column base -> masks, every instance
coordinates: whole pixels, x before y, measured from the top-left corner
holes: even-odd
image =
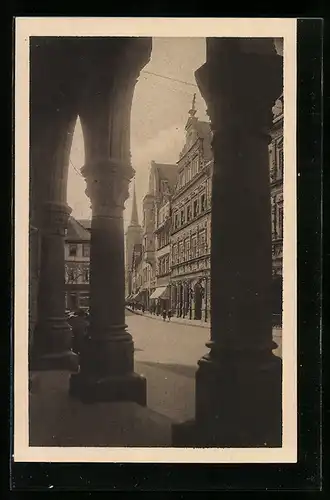
[[[89,377],[81,373],[72,375],[70,379],[70,395],[86,403],[107,402],[122,402],[126,401],[133,402],[145,407],[147,403],[147,385],[146,378],[134,372],[121,376],[112,375],[102,378],[97,378]]]
[[[77,354],[73,352],[71,348],[72,342],[72,332],[71,328],[65,319],[60,317],[52,317],[44,320],[37,324],[34,333],[34,344],[30,346],[29,359],[30,369],[35,371],[44,370],[66,370],[76,372],[79,367],[79,358]]]
[[[57,370],[64,370],[73,372],[77,372],[79,368],[79,358],[77,354],[70,350],[58,353],[35,354],[31,357],[29,365],[30,370],[34,371]]]
[[[200,366],[196,373],[196,403],[195,420],[173,425],[172,430],[172,445],[179,447],[209,447],[232,448],[271,447],[282,447],[282,366],[281,359],[272,354],[251,358],[243,353],[234,355],[227,353],[220,359],[213,359],[207,356],[200,361]]]

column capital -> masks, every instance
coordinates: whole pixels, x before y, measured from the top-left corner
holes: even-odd
[[[52,201],[48,201],[43,206],[43,211],[44,217],[43,224],[44,228],[43,229],[46,234],[57,234],[63,236],[65,235],[65,231],[67,227],[68,220],[72,210],[66,203],[62,202]]]
[[[112,158],[93,161],[85,164],[81,170],[82,174],[85,178],[87,186],[85,193],[90,199],[93,212],[93,216],[108,217],[121,217],[124,209],[125,202],[129,196],[129,182],[133,177],[135,172],[130,164],[121,160]]]
[[[283,90],[283,57],[278,55],[271,39],[267,45],[264,41],[253,40],[249,42],[245,40],[239,43],[229,42],[213,46],[208,61],[195,72],[196,80],[208,107],[207,111],[211,121],[213,133],[227,134],[234,127],[236,131],[242,130],[244,134],[259,135],[263,133],[268,141],[273,118],[271,110],[276,101]],[[226,95],[226,99],[221,98],[222,95]],[[244,80],[244,86],[240,83]]]

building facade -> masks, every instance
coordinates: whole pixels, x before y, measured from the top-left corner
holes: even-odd
[[[169,257],[170,253],[169,238],[169,221],[170,199],[172,191],[176,181],[176,165],[159,163],[152,160],[149,175],[148,191],[143,200],[143,224],[142,257],[141,271],[142,275],[141,300],[145,308],[152,310],[161,304],[161,307],[168,307],[169,295],[168,285],[169,279]]]
[[[284,103],[282,94],[276,102],[273,108],[273,125],[271,133],[271,142],[269,146],[270,170],[271,203],[272,225],[272,252],[273,274],[273,312],[275,321],[281,322],[282,304],[282,293],[283,245],[283,225],[284,219],[283,212],[284,206],[283,193],[284,171],[283,127],[284,117]]]
[[[189,112],[189,117],[186,126],[186,141],[177,164],[177,182],[172,200],[171,235],[171,307],[176,316],[192,319],[209,321],[210,317],[210,298],[211,288],[210,284],[211,216],[211,188],[213,168],[213,158],[211,148],[211,131],[209,123],[197,120],[194,99],[192,108]]]
[[[153,311],[160,313],[164,309],[168,310],[171,308],[170,293],[171,261],[171,201],[174,191],[177,178],[177,166],[169,164],[157,164],[156,169],[159,187],[156,205],[156,217],[154,233],[156,260],[156,287],[149,299],[153,301],[151,305]]]
[[[89,286],[90,266],[90,240],[91,236],[90,231],[91,225],[91,221],[85,220],[77,220],[70,216],[68,224],[67,233],[65,239],[65,287],[66,309],[73,311],[79,309],[87,309],[89,306],[89,296],[90,290]]]
[[[142,245],[137,247],[138,257],[133,260],[133,289],[136,301],[142,303],[146,309],[155,311],[157,304],[160,310],[171,308],[173,314],[179,317],[206,321],[210,320],[211,306],[211,200],[213,165],[213,155],[211,146],[212,134],[209,123],[201,121],[196,117],[194,99],[186,126],[186,140],[176,165],[151,163],[148,191],[143,200],[143,214]],[[273,296],[273,317],[276,324],[281,323],[282,297],[283,224],[283,168],[284,164],[283,145],[283,95],[281,95],[273,108],[273,125],[269,150],[272,221]]]

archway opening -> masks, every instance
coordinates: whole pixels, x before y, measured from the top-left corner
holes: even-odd
[[[88,311],[90,292],[89,288],[90,268],[90,249],[91,227],[91,212],[90,201],[85,192],[86,186],[85,180],[80,170],[84,164],[85,160],[84,141],[83,132],[79,116],[78,115],[74,129],[71,148],[68,168],[67,189],[67,202],[72,210],[69,220],[65,240],[65,299],[67,314],[81,310]]]
[[[157,374],[151,370],[157,367],[170,371],[184,371],[194,375],[198,361],[205,351],[205,343],[209,339],[210,300],[199,300],[196,309],[194,289],[197,281],[210,281],[211,182],[212,170],[210,121],[206,111],[206,104],[200,93],[194,74],[206,61],[206,38],[154,38],[150,62],[143,68],[135,88],[131,113],[131,143],[132,165],[136,172],[125,212],[126,238],[126,279],[133,280],[125,287],[132,292],[126,296],[128,307],[132,310],[127,312],[127,323],[136,345],[135,361],[136,370],[147,375],[149,388],[148,405],[153,409],[173,418],[176,411],[182,419],[193,416],[194,389],[187,392],[186,398],[177,399],[174,378],[169,375],[164,390],[153,392],[153,382]],[[206,327],[195,328],[186,323],[195,321],[197,316]],[[138,221],[133,221],[133,215],[138,212]],[[188,411],[186,401],[192,401]],[[192,163],[188,178],[188,164]],[[173,228],[177,217],[179,225]],[[151,316],[160,322],[150,321]],[[185,202],[191,196],[190,203]]]

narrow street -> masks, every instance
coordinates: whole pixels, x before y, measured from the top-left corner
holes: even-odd
[[[208,351],[205,345],[209,337],[209,330],[205,328],[186,325],[145,317],[127,311],[126,322],[135,342],[135,368],[137,372],[144,375],[147,379],[147,403],[149,408],[165,416],[177,421],[193,418],[194,414],[194,406],[195,384],[194,376],[197,368],[197,362],[203,354]]]
[[[209,329],[198,326],[185,325],[140,315],[126,311],[126,322],[128,326],[128,331],[132,334],[135,345],[135,370],[147,378],[148,407],[154,411],[176,421],[193,418],[194,414],[195,384],[194,378],[198,360],[209,351],[205,345],[209,338]],[[280,331],[274,329],[274,340],[279,344],[279,348],[274,352],[281,356],[281,342]]]

